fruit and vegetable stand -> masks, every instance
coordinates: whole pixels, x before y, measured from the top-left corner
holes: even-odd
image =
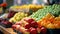
[[[3,4],[2,6],[0,7],[0,15],[2,15],[0,16],[0,31],[2,31],[4,34],[60,34],[60,4],[46,5],[43,6],[43,5],[33,5],[33,4],[28,4],[28,5],[21,5],[21,6],[12,6],[8,10],[7,9],[5,9],[5,12],[2,12],[4,7],[6,8],[5,6],[7,6]],[[3,7],[4,6],[4,7]]]

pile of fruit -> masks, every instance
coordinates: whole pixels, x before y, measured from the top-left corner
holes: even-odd
[[[11,18],[18,12],[11,11],[9,11],[7,18]]]
[[[16,23],[17,22],[21,20],[23,18],[28,16],[29,15],[23,12],[20,12],[16,13],[12,18],[11,17],[9,21],[12,22]]]
[[[19,10],[20,11],[26,9],[33,10],[34,12],[38,10],[38,9],[42,9],[44,7],[41,5],[36,5],[28,4],[30,5],[26,5],[18,6],[13,6],[9,9],[16,11],[14,10],[18,11]]]
[[[59,17],[60,13],[60,5],[55,4],[53,5],[52,5],[45,7],[44,8],[39,10],[35,13],[34,12],[31,16],[30,15],[28,19],[27,17],[25,18],[24,18],[18,22],[18,20],[12,27],[13,29],[19,31],[24,34],[46,34],[48,28],[49,29],[53,29],[51,30],[56,29],[60,29],[60,15]],[[46,28],[47,28],[47,29],[46,30]]]
[[[2,25],[4,27],[11,27],[13,25],[11,21],[10,23],[7,19],[4,19],[0,18],[0,25]]]
[[[45,16],[45,17],[38,21],[38,24],[43,26],[49,29],[60,29],[60,16],[56,17],[53,15],[49,13]]]
[[[13,29],[19,31],[24,34],[41,34],[39,33],[43,34],[46,34],[47,31],[45,27],[43,27],[40,25],[38,25],[38,24],[34,19],[30,18],[26,18],[28,17],[24,18],[23,19],[12,26]]]
[[[55,17],[60,15],[60,5],[56,4],[53,5],[45,7],[44,8],[39,10],[35,13],[33,13],[30,17],[35,19],[37,21],[41,19],[45,16],[46,16],[46,14],[50,13],[54,15]]]
[[[13,29],[18,31],[24,34],[46,34],[47,33],[47,29],[60,29],[60,16],[59,15],[60,15],[60,5],[54,4],[54,5],[50,5],[50,6],[43,7],[42,5],[32,5],[30,4],[31,5],[13,6],[10,9],[13,9],[11,11],[10,10],[7,17],[7,19],[2,19],[2,18],[0,18],[0,24],[3,24],[7,26],[12,26]],[[29,16],[29,14],[27,14],[32,12],[33,14]],[[37,11],[37,12],[35,12],[33,13],[33,11]],[[17,12],[13,10],[17,10]],[[28,12],[28,9],[30,12]],[[1,11],[2,9],[0,9]],[[32,10],[31,12],[30,10]],[[9,20],[6,20],[9,19]],[[44,8],[42,9],[42,8]],[[19,11],[21,11],[19,12]],[[27,11],[25,12],[25,11]],[[38,10],[38,11],[37,10]],[[27,12],[27,13],[26,12]],[[29,17],[28,16],[29,16]]]

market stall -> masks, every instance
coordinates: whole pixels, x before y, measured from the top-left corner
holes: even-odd
[[[0,4],[0,34],[60,34],[60,1],[58,0],[52,0],[54,1],[50,0],[30,0],[32,1],[27,0],[26,2],[23,0],[19,0],[15,1],[17,0],[12,0],[8,3],[9,0],[8,1],[4,0],[6,1]],[[13,1],[14,1],[14,2],[13,3]],[[11,2],[12,2],[12,3],[11,4]]]

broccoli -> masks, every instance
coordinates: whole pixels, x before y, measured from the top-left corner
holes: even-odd
[[[35,13],[30,16],[29,17],[33,18],[37,21],[43,18],[47,13],[51,13],[52,14],[56,17],[60,15],[60,5],[56,4],[52,5],[46,7],[42,9],[40,9]]]

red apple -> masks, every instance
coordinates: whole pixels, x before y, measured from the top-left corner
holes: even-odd
[[[25,29],[29,29],[30,28],[30,24],[26,24],[25,27]]]
[[[30,29],[30,34],[37,34],[37,29],[32,27]]]
[[[14,24],[18,25],[21,25],[22,23],[22,21],[20,21]]]
[[[41,31],[41,30],[38,26],[37,31],[39,34]]]
[[[16,25],[12,25],[12,28],[15,29],[16,29]]]
[[[38,26],[38,25],[36,21],[32,21],[30,25],[32,27],[37,28]]]
[[[19,31],[23,33],[27,31],[28,29],[23,28],[25,27],[20,26]]]
[[[18,32],[21,26],[20,25],[16,25],[16,30],[18,30]]]
[[[41,33],[44,34],[46,34],[47,30],[45,27],[42,27],[41,29]]]
[[[12,28],[16,30],[19,30],[20,26],[21,25],[12,25]]]
[[[31,18],[25,18],[24,20],[29,23],[32,23],[30,22],[35,21]]]

